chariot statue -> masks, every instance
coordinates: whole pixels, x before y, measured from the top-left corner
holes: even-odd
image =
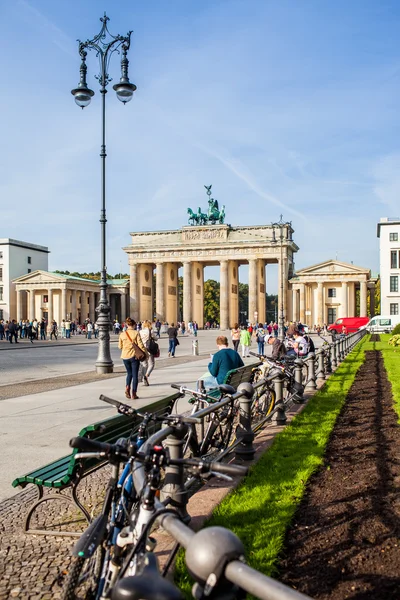
[[[190,208],[186,209],[189,215],[188,221],[189,225],[208,225],[223,224],[225,217],[225,205],[222,206],[220,211],[219,209],[218,200],[211,197],[212,192],[211,191],[212,185],[208,186],[204,186],[208,197],[208,209],[207,213],[203,213],[199,206],[197,213]]]

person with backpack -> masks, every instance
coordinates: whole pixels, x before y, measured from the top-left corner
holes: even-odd
[[[256,338],[258,345],[258,354],[263,355],[264,355],[264,350],[265,340],[266,334],[264,329],[262,323],[259,323],[258,327],[255,332]]]
[[[152,325],[149,320],[145,320],[143,324],[142,328],[139,334],[146,349],[148,354],[147,359],[140,365],[143,370],[143,381],[146,386],[149,386],[149,381],[148,379],[155,366],[155,359],[159,354],[159,347],[157,343],[157,334],[152,332]]]

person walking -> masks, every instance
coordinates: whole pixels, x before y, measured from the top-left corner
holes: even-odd
[[[143,324],[142,328],[140,332],[140,336],[145,347],[148,353],[147,360],[142,362],[141,366],[143,370],[143,381],[146,386],[149,386],[149,381],[148,379],[155,366],[155,360],[156,354],[152,351],[154,350],[158,351],[157,336],[152,330],[152,325],[149,320],[145,320]]]
[[[52,340],[54,336],[57,341],[57,324],[55,320],[54,319],[51,323],[50,338],[50,340]]]
[[[242,358],[249,357],[249,350],[251,343],[251,335],[247,328],[243,328],[241,329],[240,338],[240,342],[242,349]]]
[[[178,336],[178,330],[172,322],[170,327],[169,327],[167,332],[169,340],[168,356],[170,357],[170,356],[174,357],[175,355],[175,350],[177,345],[179,345]]]
[[[92,321],[88,321],[86,328],[87,334],[87,339],[91,339],[92,336],[93,326],[91,322]]]
[[[9,342],[13,344],[13,336],[15,339],[15,343],[18,343],[17,337],[18,335],[18,325],[15,319],[11,319],[13,320],[9,323],[8,329],[9,335]]]
[[[42,319],[40,323],[40,339],[42,340],[46,340],[46,323],[44,319]]]
[[[264,347],[266,334],[262,323],[259,323],[258,327],[255,332],[256,339],[258,344],[258,354],[263,355],[264,355]]]
[[[138,380],[138,376],[140,361],[135,355],[135,350],[132,344],[136,344],[141,350],[147,354],[147,352],[140,335],[136,328],[136,322],[129,317],[125,321],[127,327],[126,331],[120,333],[118,343],[118,347],[121,351],[121,357],[126,370],[126,378],[125,397],[131,399],[140,399],[137,395]]]
[[[231,337],[233,345],[235,351],[238,352],[238,349],[240,341],[240,336],[241,332],[238,323],[235,323],[233,328],[231,331]]]

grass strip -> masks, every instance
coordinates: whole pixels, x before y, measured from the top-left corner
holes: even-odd
[[[388,378],[391,384],[392,390],[394,409],[399,419],[400,424],[400,347],[394,347],[388,344],[389,339],[393,336],[390,334],[380,334],[380,342],[372,342],[370,341],[366,343],[364,349],[367,350],[377,350],[381,352]]]
[[[364,361],[367,338],[365,337],[347,357],[326,383],[310,400],[302,412],[294,418],[286,428],[276,436],[272,445],[254,466],[239,487],[230,493],[215,510],[206,526],[222,526],[230,529],[243,541],[246,551],[246,559],[249,565],[267,575],[272,576],[276,571],[276,562],[283,548],[286,531],[305,492],[307,483],[310,477],[322,464],[326,446],[333,428],[358,370]],[[183,552],[177,559],[175,575],[175,581],[186,596],[190,597],[191,582],[184,563]]]

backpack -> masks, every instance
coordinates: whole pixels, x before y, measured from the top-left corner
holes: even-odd
[[[159,346],[150,336],[146,343],[146,348],[151,355],[155,356],[159,356]]]
[[[257,338],[257,342],[260,343],[264,343],[265,339],[265,333],[258,333]]]

